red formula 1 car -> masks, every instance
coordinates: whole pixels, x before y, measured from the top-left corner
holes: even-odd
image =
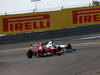
[[[52,40],[46,43],[38,43],[34,45],[32,44],[30,44],[28,48],[27,55],[28,58],[32,58],[32,56],[37,56],[41,57],[48,56],[56,55],[60,55],[66,52],[71,52],[75,50],[74,48],[73,50],[71,44],[65,45],[54,45],[54,42]]]

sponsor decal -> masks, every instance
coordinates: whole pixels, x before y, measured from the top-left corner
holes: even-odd
[[[43,14],[41,15],[37,15],[23,16],[17,16],[5,18],[3,18],[3,32],[7,32],[16,31],[23,31],[28,30],[39,29],[46,28],[50,28],[50,22],[49,18],[50,20],[50,15],[48,14]]]
[[[87,23],[100,22],[100,8],[88,8],[88,9],[74,10],[72,12],[72,23],[75,24],[82,24]]]

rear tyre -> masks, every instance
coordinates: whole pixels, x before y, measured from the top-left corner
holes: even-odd
[[[62,49],[59,45],[57,52],[58,50],[58,52],[62,50]]]
[[[69,44],[65,47],[66,51],[64,51],[68,53],[72,52],[72,46],[73,45]]]
[[[44,57],[45,50],[42,50],[41,52],[41,56]]]

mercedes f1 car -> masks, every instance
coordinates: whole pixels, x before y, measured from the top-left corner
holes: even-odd
[[[30,44],[28,48],[27,55],[28,58],[32,58],[32,56],[37,56],[42,57],[47,56],[60,55],[64,53],[68,53],[76,50],[72,48],[71,44],[63,45],[55,45],[53,41],[54,40],[51,40],[45,43],[39,43],[32,45],[34,44]]]

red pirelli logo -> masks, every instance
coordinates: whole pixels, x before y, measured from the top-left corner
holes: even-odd
[[[41,28],[50,28],[50,22],[49,18],[50,20],[50,15],[48,14],[43,14],[41,15],[36,15],[24,16],[20,16],[5,18],[3,18],[3,32],[17,31],[22,30],[22,31],[25,30],[40,29]]]
[[[75,10],[72,11],[72,23],[75,24],[80,24],[89,23],[96,22],[100,22],[100,8],[89,8],[89,9]]]

